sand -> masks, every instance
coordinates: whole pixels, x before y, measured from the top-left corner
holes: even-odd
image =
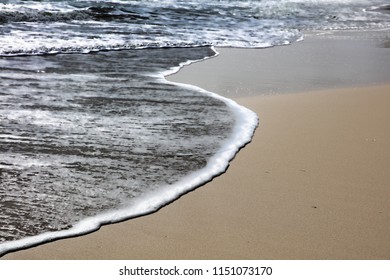
[[[256,112],[260,118],[260,124],[251,143],[241,150],[232,162],[226,173],[207,184],[189,193],[153,214],[117,224],[102,227],[99,231],[85,236],[57,241],[6,255],[2,259],[390,259],[390,174],[388,164],[390,160],[390,86],[389,67],[390,49],[380,47],[382,33],[340,34],[322,37],[312,34],[304,41],[292,46],[265,50],[219,49],[219,57],[187,67],[177,75],[169,78],[176,81],[189,82],[230,97]]]

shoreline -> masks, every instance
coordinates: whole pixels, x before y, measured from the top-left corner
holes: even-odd
[[[390,134],[387,128],[390,117],[386,104],[390,104],[390,80],[382,80],[383,85],[365,86],[345,77],[339,81],[349,80],[350,84],[335,84],[339,77],[328,70],[337,67],[339,61],[323,61],[330,57],[321,52],[317,61],[313,58],[318,50],[310,44],[320,43],[332,47],[332,40],[314,37],[313,41],[300,42],[295,46],[282,47],[264,50],[222,49],[220,56],[185,68],[176,75],[168,78],[185,83],[188,75],[195,85],[228,97],[233,92],[245,93],[232,98],[239,103],[256,112],[260,118],[260,124],[251,142],[236,155],[226,173],[175,201],[153,214],[102,227],[99,231],[80,237],[61,240],[5,255],[2,259],[390,259],[390,244],[388,239],[390,212],[387,199],[390,195],[387,185],[390,181],[386,166],[390,159]],[[282,51],[286,57],[296,57],[298,49],[304,57],[311,54],[312,60],[307,62],[314,67],[320,62],[328,66],[304,81],[315,86],[303,89],[294,75],[306,76],[309,65],[298,69],[295,61],[287,61],[279,69],[286,68],[284,74],[268,61],[264,62],[264,57],[279,59]],[[347,39],[343,44],[348,49],[338,50],[339,54],[355,46],[356,55],[359,51],[367,52],[367,46],[380,57],[390,51],[362,44],[357,46]],[[267,95],[264,85],[279,84],[281,94],[285,85],[293,92],[302,93]],[[325,81],[325,90],[315,82],[321,79]],[[255,61],[268,63],[269,69],[258,65]],[[373,76],[379,77],[384,69],[380,68]],[[362,66],[366,60],[350,62]],[[359,75],[372,71],[374,65]],[[370,52],[369,61],[374,56]]]
[[[313,32],[305,34],[304,40],[287,45],[261,49],[215,48],[219,55],[201,62],[197,62],[183,68],[177,73],[167,76],[168,80],[195,85],[211,92],[215,92],[223,96],[236,100],[242,97],[252,97],[257,96],[301,93],[319,90],[327,90],[345,88],[372,86],[390,83],[390,67],[388,63],[389,50],[388,41],[390,37],[390,30],[374,30],[372,31],[343,31]]]

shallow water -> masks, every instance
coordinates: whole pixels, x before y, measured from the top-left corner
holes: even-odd
[[[52,230],[66,229],[79,220],[104,211],[122,207],[128,200],[167,184],[171,184],[188,174],[205,166],[209,157],[217,151],[223,141],[231,132],[234,121],[230,109],[221,101],[199,92],[168,83],[151,75],[176,66],[185,58],[200,59],[214,54],[210,48],[188,49],[122,51],[90,55],[66,55],[10,58],[1,60],[1,72],[0,87],[8,90],[1,95],[0,110],[0,151],[2,155],[0,162],[0,205],[3,217],[0,221],[0,241],[14,240]]]

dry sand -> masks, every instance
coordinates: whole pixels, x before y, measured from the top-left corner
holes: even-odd
[[[260,118],[260,124],[251,143],[239,152],[226,173],[153,214],[103,228],[86,236],[58,241],[6,255],[3,259],[390,259],[390,129],[390,82],[389,71],[383,73],[390,64],[390,49],[377,47],[373,38],[344,36],[312,37],[294,46],[261,50],[222,49],[219,57],[187,67],[172,79],[186,82],[192,77],[195,84],[233,98],[239,103],[257,112]],[[271,91],[279,93],[302,91],[292,94],[260,95]],[[353,73],[344,73],[340,68],[351,69]]]

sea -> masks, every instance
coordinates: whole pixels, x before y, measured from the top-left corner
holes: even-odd
[[[382,0],[188,0],[147,0],[129,1],[123,0],[101,1],[73,0],[1,1],[0,6],[0,256],[13,251],[61,238],[85,234],[96,230],[101,226],[154,212],[226,171],[230,162],[241,148],[250,142],[259,121],[255,113],[227,98],[191,85],[168,82],[165,77],[176,72],[185,65],[214,57],[220,47],[253,48],[277,47],[304,40],[303,33],[315,30],[365,30],[390,29],[390,2]]]

